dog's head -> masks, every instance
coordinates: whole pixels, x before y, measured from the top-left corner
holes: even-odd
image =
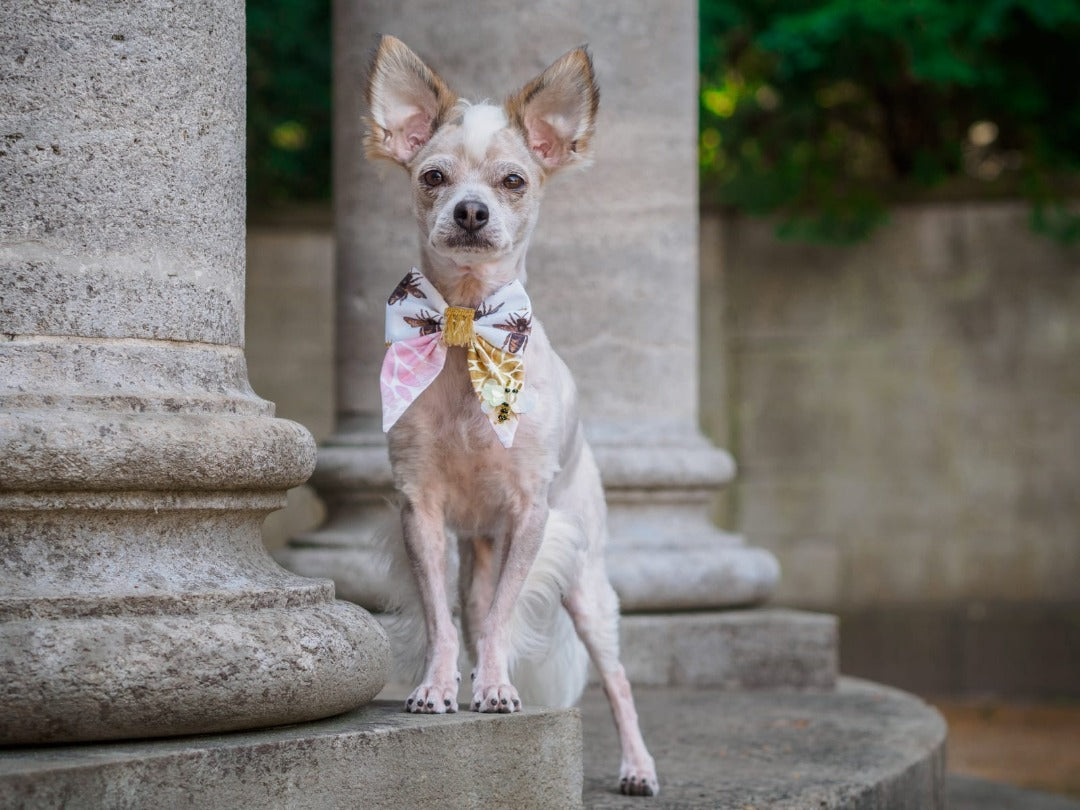
[[[384,35],[377,46],[367,86],[368,115],[365,148],[367,157],[392,160],[409,170],[423,248],[437,264],[471,268],[499,266],[503,269],[520,262],[538,214],[542,189],[547,178],[558,170],[588,162],[599,97],[590,57],[585,47],[570,51],[500,105],[463,103],[401,40]]]

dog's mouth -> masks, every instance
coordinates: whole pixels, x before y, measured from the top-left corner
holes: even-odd
[[[460,251],[491,251],[495,249],[495,245],[490,239],[475,233],[461,232],[461,233],[450,236],[443,240],[443,245],[448,248]]]
[[[481,235],[462,231],[437,240],[433,240],[433,246],[441,253],[480,255],[487,257],[494,257],[502,252],[499,245],[489,238]]]

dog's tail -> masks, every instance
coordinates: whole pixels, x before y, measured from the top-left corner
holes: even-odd
[[[512,628],[511,679],[526,705],[540,705],[556,707],[570,706],[578,700],[586,684],[588,673],[588,655],[577,635],[568,614],[562,607],[562,599],[582,570],[586,548],[586,538],[580,521],[560,510],[551,510],[545,530],[545,536],[538,556],[531,568],[514,613]]]

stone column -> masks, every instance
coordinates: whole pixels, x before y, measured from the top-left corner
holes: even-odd
[[[467,99],[497,98],[526,82],[565,51],[585,41],[591,44],[602,95],[593,167],[577,175],[552,180],[529,258],[529,290],[553,343],[576,375],[588,430],[603,473],[610,509],[609,571],[626,611],[724,607],[757,602],[769,594],[780,572],[773,556],[715,528],[707,516],[710,501],[735,472],[731,456],[707,443],[698,425],[698,216],[696,142],[697,31],[695,2],[581,2],[577,0],[477,0],[467,10],[436,0],[336,0],[335,172],[338,281],[338,432],[321,450],[314,480],[331,516],[325,529],[294,541],[286,559],[298,570],[338,576],[339,592],[375,608],[380,604],[379,571],[368,564],[367,537],[390,487],[384,442],[378,426],[383,309],[387,292],[416,259],[418,249],[405,174],[366,164],[360,149],[365,68],[377,31],[399,35]]]
[[[248,384],[243,349],[244,249],[244,5],[241,0],[135,4],[34,1],[0,6],[0,718],[0,744],[96,740],[209,732],[298,722],[343,712],[370,700],[385,683],[389,649],[384,635],[365,610],[335,599],[332,582],[303,579],[280,568],[263,551],[258,531],[265,515],[283,505],[285,490],[308,477],[316,457],[313,439],[300,425],[273,417],[273,406],[255,395]]]

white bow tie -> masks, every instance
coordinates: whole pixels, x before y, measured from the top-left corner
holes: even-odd
[[[388,298],[386,313],[386,352],[380,378],[383,407],[383,430],[388,431],[405,411],[439,374],[444,366],[448,346],[466,347],[471,382],[483,410],[504,447],[512,446],[519,415],[528,411],[534,398],[531,391],[525,389],[524,355],[532,325],[531,303],[520,281],[515,280],[493,293],[475,309],[449,306],[428,279],[414,267],[402,280]]]

